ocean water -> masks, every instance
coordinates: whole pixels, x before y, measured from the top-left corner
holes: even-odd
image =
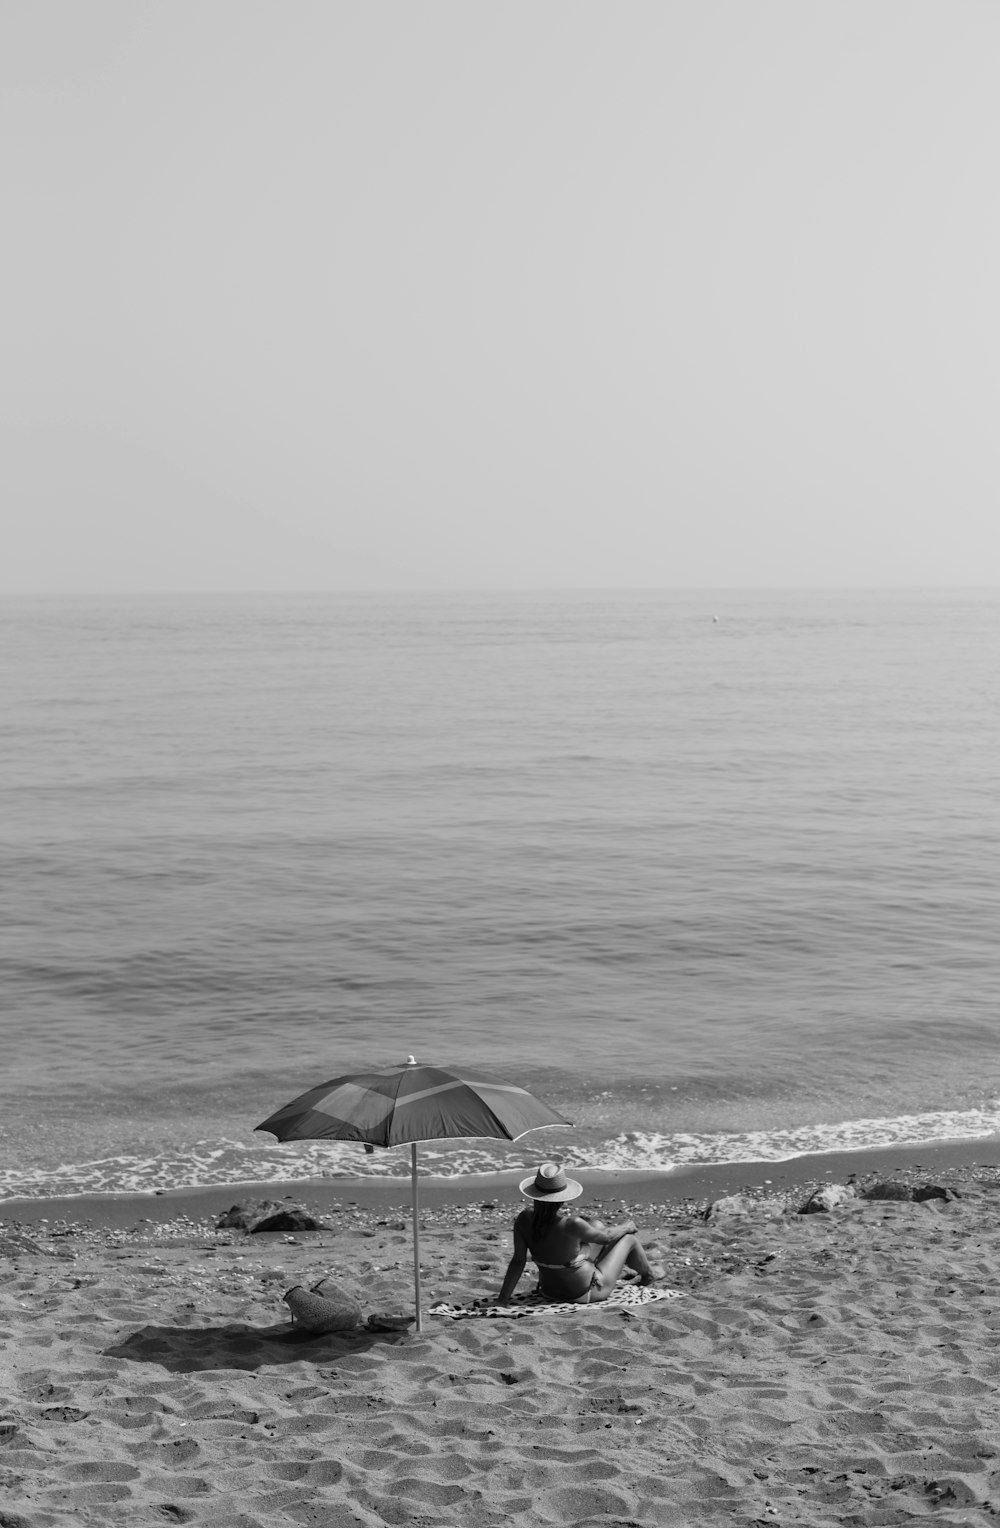
[[[845,1146],[990,1136],[1000,1129],[1000,593],[762,593],[727,591],[15,600],[0,601],[0,1040],[0,1196],[407,1170],[405,1155],[332,1142],[282,1147],[253,1127],[281,1103],[326,1077],[406,1058],[481,1065],[535,1090],[574,1122],[574,1129],[501,1142],[430,1143],[420,1154],[428,1172],[490,1171],[556,1155],[572,1164],[643,1168],[787,1156]]]

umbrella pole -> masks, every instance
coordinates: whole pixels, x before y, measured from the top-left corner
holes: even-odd
[[[418,1333],[422,1331],[420,1275],[419,1221],[418,1204],[417,1151],[416,1143],[411,1143],[411,1186],[412,1208],[416,1318],[416,1329]]]

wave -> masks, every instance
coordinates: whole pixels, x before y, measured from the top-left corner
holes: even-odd
[[[0,1168],[0,1200],[113,1193],[156,1193],[170,1190],[328,1178],[404,1177],[410,1172],[408,1147],[364,1153],[357,1143],[315,1141],[286,1145],[249,1143],[221,1138],[201,1141],[175,1152],[140,1155],[123,1154],[53,1167]],[[566,1147],[561,1140],[552,1152],[571,1168],[668,1173],[678,1167],[784,1161],[797,1157],[846,1151],[981,1140],[1000,1135],[1000,1102],[1000,1098],[980,1107],[762,1131],[704,1134],[628,1131],[610,1138],[597,1135]],[[427,1142],[419,1147],[418,1172],[437,1177],[462,1177],[531,1168],[540,1148],[500,1141]]]

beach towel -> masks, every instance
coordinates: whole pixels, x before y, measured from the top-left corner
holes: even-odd
[[[508,1319],[550,1314],[583,1314],[611,1309],[628,1311],[654,1302],[680,1298],[681,1291],[624,1283],[616,1288],[607,1300],[588,1304],[548,1301],[536,1290],[524,1295],[515,1295],[511,1304],[505,1307],[485,1302],[466,1307],[441,1302],[430,1308],[429,1314],[450,1319],[489,1318]]]

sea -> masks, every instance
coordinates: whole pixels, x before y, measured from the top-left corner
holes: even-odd
[[[682,1164],[775,1160],[845,1148],[992,1138],[1000,1129],[1000,600],[998,591],[651,591],[10,598],[0,601],[0,1199],[407,1172],[409,1151],[327,1141],[283,1145],[254,1128],[278,1106],[326,1079],[406,1060],[479,1067],[530,1089],[572,1123],[510,1142],[485,1139],[425,1142],[419,1169],[440,1176],[525,1168],[549,1157],[577,1167],[669,1171]]]

